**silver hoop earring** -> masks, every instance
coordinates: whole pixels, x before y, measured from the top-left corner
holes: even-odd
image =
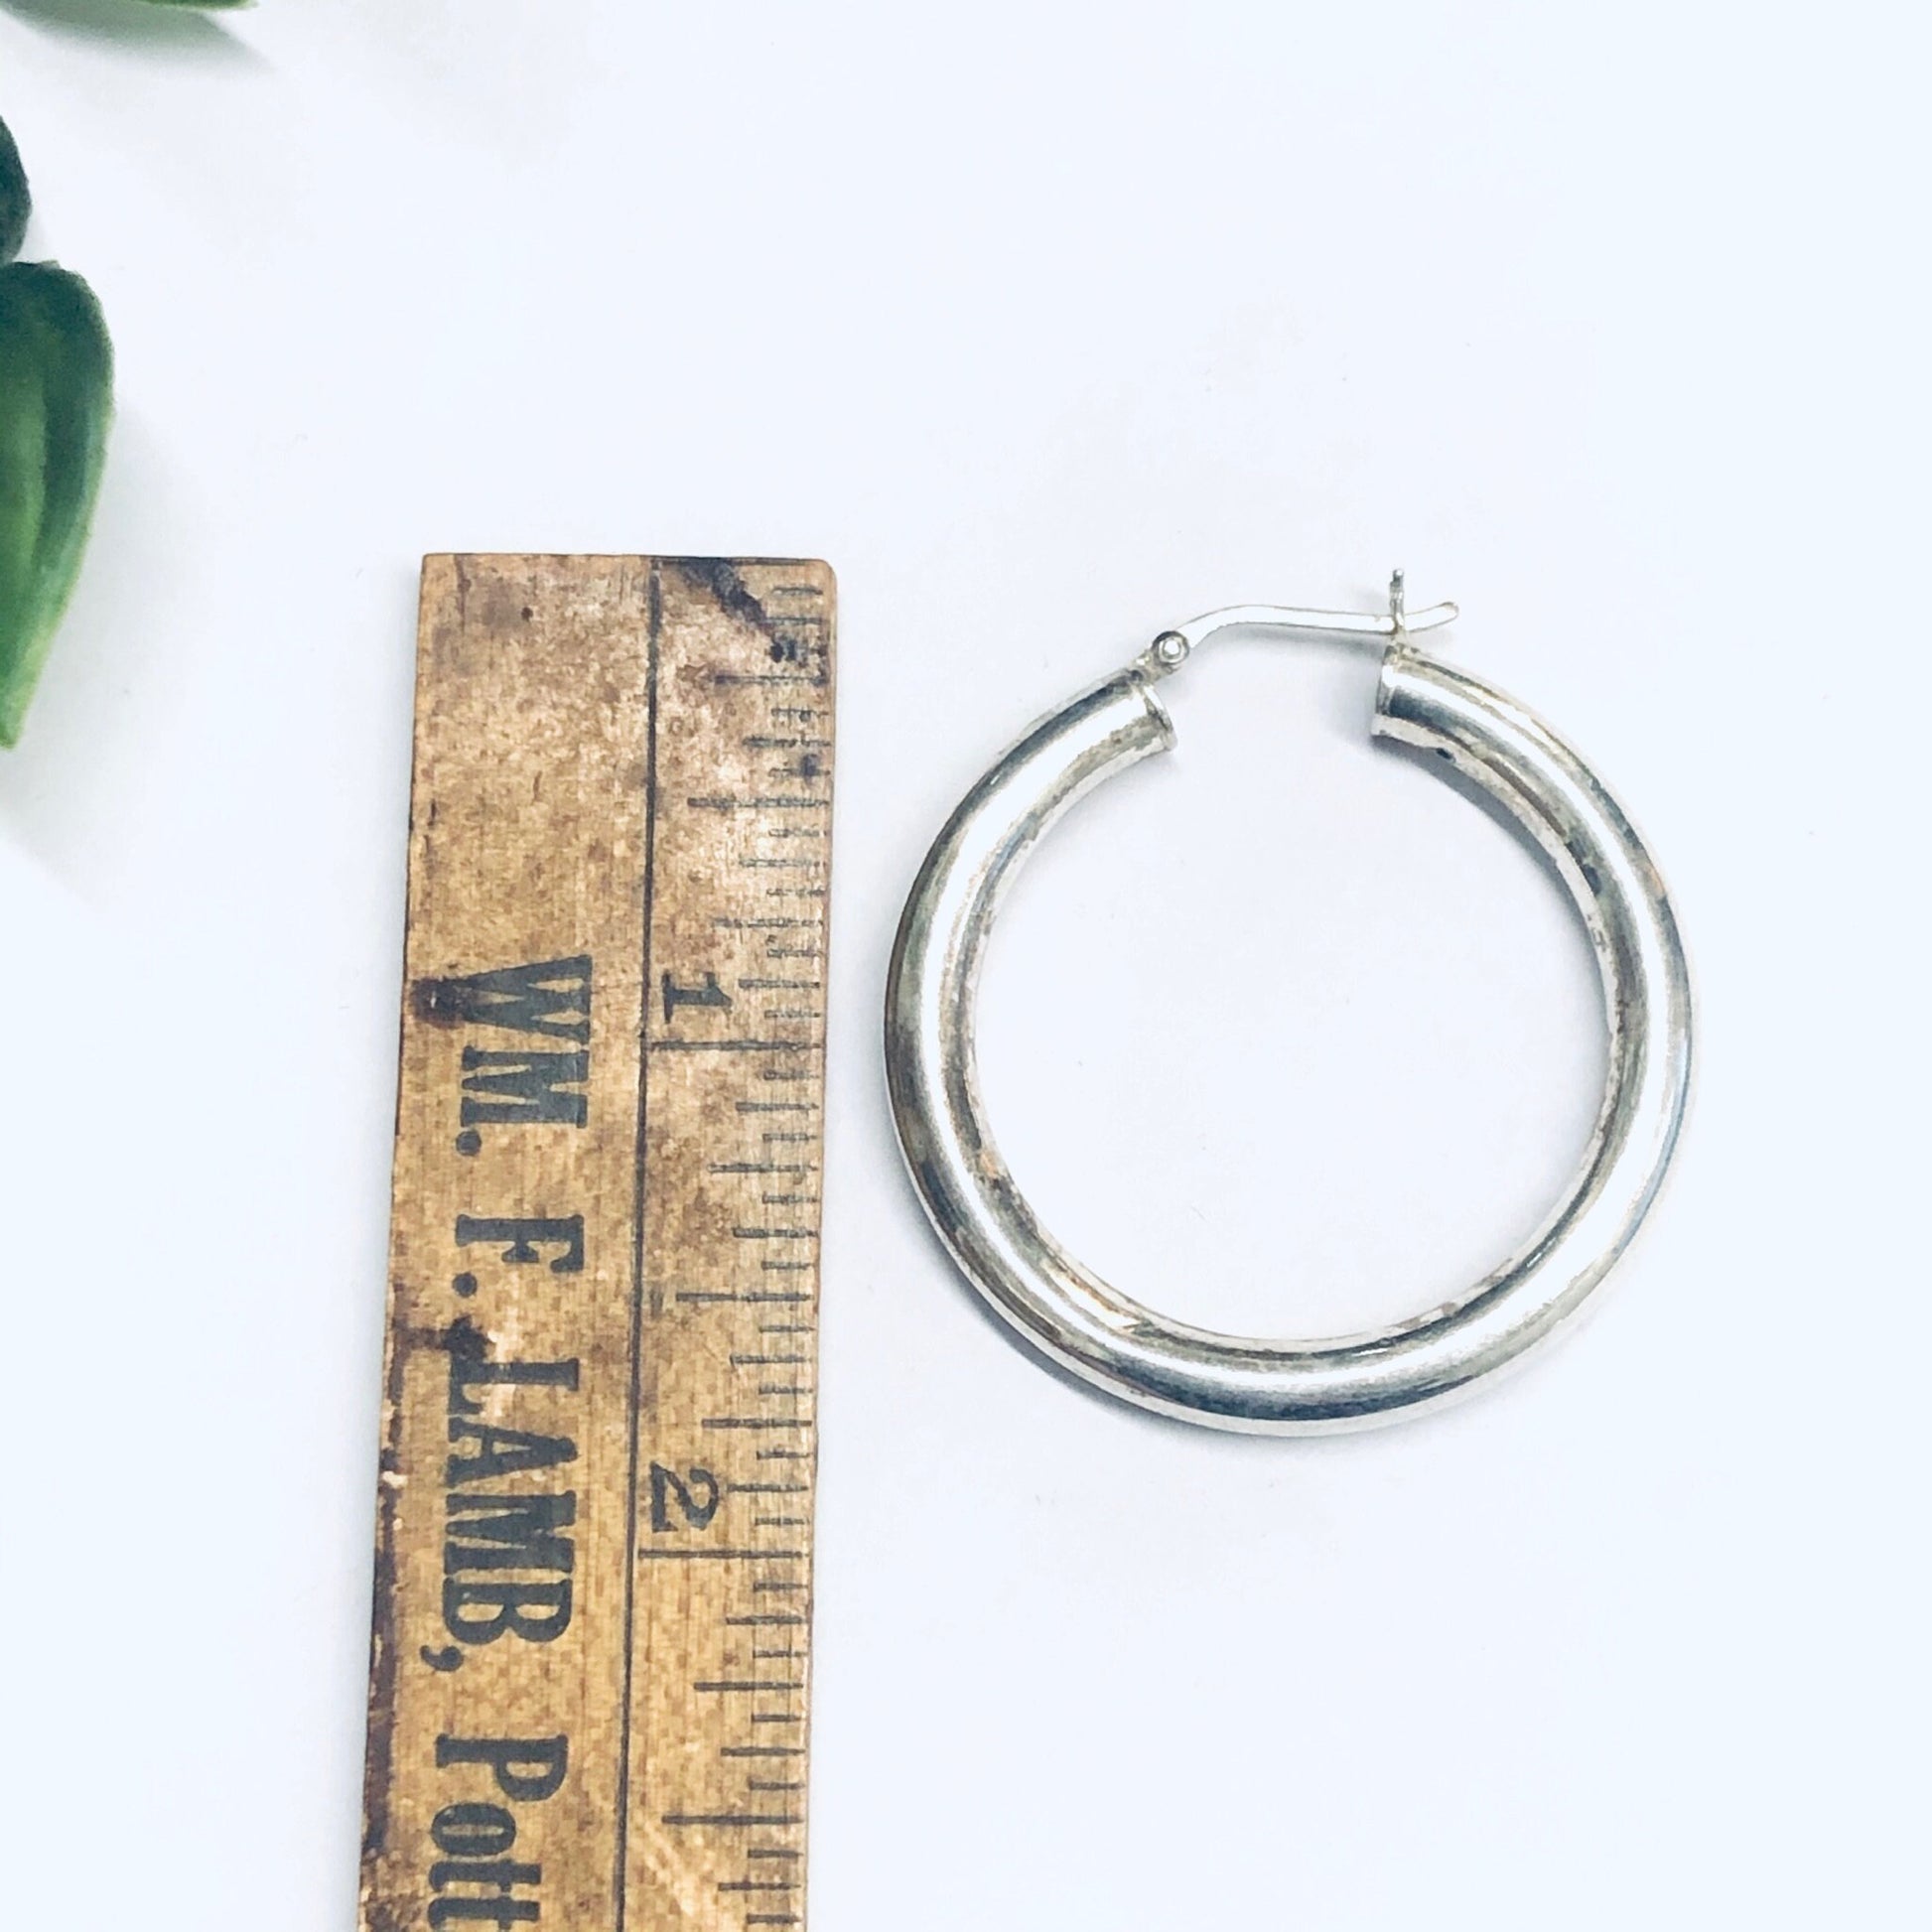
[[[1691,1004],[1687,964],[1669,899],[1653,862],[1622,811],[1586,762],[1531,712],[1486,683],[1424,654],[1410,639],[1456,617],[1452,604],[1406,615],[1399,572],[1384,616],[1246,606],[1219,610],[1160,635],[1136,661],[1035,725],[975,784],[940,833],[911,888],[893,953],[886,1008],[886,1056],[896,1129],[915,1187],[937,1231],[968,1280],[1023,1336],[1077,1375],[1136,1404],[1188,1422],[1235,1431],[1301,1436],[1368,1426],[1446,1402],[1518,1357],[1574,1316],[1625,1248],[1652,1202],[1677,1143],[1691,1072]],[[1127,1299],[1062,1250],[1040,1224],[997,1154],[979,1096],[973,1027],[977,979],[999,900],[1034,845],[1066,809],[1109,776],[1173,744],[1173,727],[1154,688],[1215,632],[1236,627],[1372,636],[1385,641],[1372,733],[1435,752],[1513,814],[1556,866],[1587,927],[1600,970],[1610,1037],[1605,1095],[1582,1166],[1566,1195],[1521,1249],[1452,1303],[1376,1333],[1311,1342],[1238,1338],[1177,1323]]]

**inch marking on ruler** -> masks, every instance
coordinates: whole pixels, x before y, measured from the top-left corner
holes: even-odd
[[[365,1804],[363,1932],[557,1926],[576,1932],[725,1932],[803,1924],[827,862],[831,794],[833,583],[821,564],[476,555],[425,560]]]

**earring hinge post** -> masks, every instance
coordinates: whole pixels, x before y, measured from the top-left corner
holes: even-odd
[[[1384,613],[1335,612],[1269,605],[1243,605],[1220,608],[1161,633],[1148,652],[1157,670],[1175,670],[1206,638],[1224,629],[1247,628],[1314,635],[1375,637],[1397,643],[1413,632],[1431,630],[1447,624],[1458,617],[1458,606],[1446,601],[1413,613],[1407,612],[1403,572],[1398,571],[1392,576],[1388,610]]]

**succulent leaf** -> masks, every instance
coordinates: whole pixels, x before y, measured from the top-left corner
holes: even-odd
[[[112,403],[112,353],[100,307],[84,280],[53,263],[12,263],[0,269],[0,744],[15,744],[54,632],[76,577],[96,496]]]
[[[22,244],[31,208],[29,186],[16,144],[4,121],[0,119],[0,266],[12,261]]]

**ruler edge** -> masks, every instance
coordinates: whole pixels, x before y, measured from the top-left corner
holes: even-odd
[[[468,562],[631,565],[648,572],[664,566],[792,567],[821,572],[832,615],[824,639],[827,716],[836,721],[840,586],[836,568],[823,557],[802,554],[709,555],[685,551],[439,550],[421,554],[418,578],[402,882],[402,934],[394,992],[396,1025],[387,1210],[384,1216],[382,1329],[378,1391],[368,1659],[365,1680],[362,1778],[357,1840],[356,1923],[361,1932],[375,1932],[370,1916],[376,1860],[388,1848],[388,1795],[394,1783],[393,1740],[398,1670],[396,1538],[398,1434],[403,1420],[397,1340],[400,1288],[393,1269],[404,1103],[403,1070],[409,1026],[416,845],[423,795],[420,737],[429,685],[428,618],[437,567],[446,566],[459,580]],[[833,723],[833,755],[827,776],[826,899],[821,935],[827,998],[816,1054],[822,1096],[829,1084],[833,858],[837,840],[837,732]],[[813,1378],[819,1375],[823,1293],[824,1178],[831,1120],[821,1098],[819,1145],[821,1186],[814,1220],[821,1238],[813,1278]],[[818,1476],[821,1439],[815,1394],[810,1468],[812,1527],[806,1577],[807,1638],[816,1636]],[[816,1643],[810,1640],[806,1661],[804,1760],[809,1781],[815,1706]],[[635,1537],[635,1459],[626,1470],[626,1534]],[[628,1869],[628,1824],[622,1819],[616,1834],[618,1869]],[[811,1791],[807,1783],[801,1870],[809,1867]],[[632,1357],[627,1413],[635,1414],[637,1358]],[[654,841],[655,799],[646,792],[646,835]],[[650,737],[654,745],[657,695],[651,673]]]

